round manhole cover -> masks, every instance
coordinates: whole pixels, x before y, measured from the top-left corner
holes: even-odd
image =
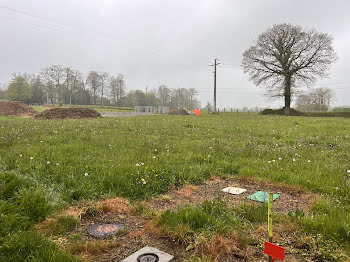
[[[143,254],[138,257],[137,261],[140,262],[157,262],[159,261],[159,257],[155,254],[151,253],[146,253],[148,254]]]
[[[89,227],[88,230],[89,235],[97,237],[105,237],[110,235],[114,235],[119,231],[123,229],[124,229],[124,225],[119,223],[101,223],[97,224],[94,224]]]

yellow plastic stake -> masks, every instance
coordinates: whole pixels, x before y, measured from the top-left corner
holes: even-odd
[[[272,238],[273,234],[272,227],[272,221],[273,205],[273,193],[269,193],[268,211],[268,230],[269,242],[272,243]],[[271,262],[272,261],[272,257],[270,256],[269,258],[269,262]]]

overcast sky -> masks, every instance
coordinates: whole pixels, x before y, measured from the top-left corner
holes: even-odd
[[[308,0],[295,0],[291,1],[275,0],[104,0],[0,0],[0,83],[10,82],[12,72],[38,73],[42,67],[57,64],[68,66],[79,70],[86,75],[90,70],[105,71],[111,74],[124,73],[126,78],[128,89],[145,89],[145,85],[151,89],[163,84],[171,88],[197,88],[202,105],[212,100],[213,79],[212,68],[208,66],[213,63],[214,58],[218,58],[222,64],[218,69],[218,86],[217,107],[262,107],[281,106],[283,101],[271,103],[263,96],[264,89],[255,87],[248,79],[240,67],[243,51],[253,44],[258,35],[274,24],[288,22],[331,34],[334,38],[334,44],[339,60],[333,67],[328,78],[318,82],[316,86],[329,87],[336,91],[335,105],[350,105],[350,20],[349,16],[350,0]]]

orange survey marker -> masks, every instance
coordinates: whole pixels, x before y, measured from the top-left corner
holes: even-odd
[[[196,115],[200,115],[200,109],[194,109],[192,112]]]

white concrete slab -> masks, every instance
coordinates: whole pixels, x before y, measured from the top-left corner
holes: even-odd
[[[223,189],[222,188],[222,192],[229,193],[235,195],[236,195],[240,194],[246,191],[246,189],[235,187],[227,187]]]
[[[175,257],[171,255],[160,250],[156,248],[146,246],[146,247],[143,248],[139,250],[123,260],[121,261],[124,262],[135,262],[139,261],[137,259],[143,254],[147,254],[152,253],[157,255],[159,259],[158,262],[168,262],[170,261]]]

